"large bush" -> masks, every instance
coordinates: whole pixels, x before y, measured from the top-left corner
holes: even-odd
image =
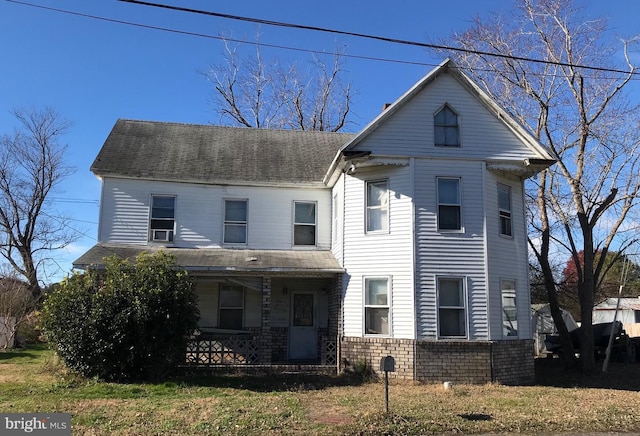
[[[187,273],[178,269],[172,256],[163,252],[154,255],[140,254],[133,263],[114,257],[105,259],[106,269],[102,271],[90,270],[83,274],[76,274],[64,281],[59,288],[48,297],[43,306],[43,328],[47,337],[54,345],[58,353],[69,367],[86,376],[96,376],[105,380],[117,381],[151,379],[162,377],[178,363],[184,362],[187,339],[196,327],[199,315],[196,295]]]

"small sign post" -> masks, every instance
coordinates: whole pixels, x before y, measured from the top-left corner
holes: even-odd
[[[395,359],[391,356],[386,356],[381,359],[380,366],[380,370],[385,372],[385,401],[386,413],[389,414],[388,383],[388,372],[395,372]]]

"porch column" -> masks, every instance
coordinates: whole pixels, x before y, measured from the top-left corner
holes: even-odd
[[[259,364],[271,364],[272,350],[271,316],[271,298],[272,282],[270,277],[262,277],[262,306],[261,327],[259,343]]]

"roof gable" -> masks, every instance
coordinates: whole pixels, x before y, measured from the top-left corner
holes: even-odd
[[[486,133],[493,134],[501,131],[510,138],[513,150],[502,154],[500,149],[501,160],[514,160],[521,167],[519,171],[525,175],[530,175],[552,164],[554,160],[548,150],[507,112],[494,101],[472,80],[462,72],[451,59],[446,59],[401,96],[393,103],[389,105],[373,120],[347,143],[342,148],[335,158],[325,177],[325,182],[330,183],[335,177],[335,170],[345,165],[344,160],[350,160],[350,155],[359,152],[371,152],[372,157],[377,151],[386,158],[391,155],[408,156],[420,154],[420,143],[431,140],[431,131],[428,136],[424,130],[415,129],[416,123],[433,123],[433,116],[445,105],[462,114],[463,123],[461,127],[461,133],[470,136],[470,130],[479,137]],[[464,114],[475,110],[474,117],[481,112],[490,123],[480,125],[486,132],[469,128],[469,117]],[[433,152],[428,154],[429,157],[444,156],[449,147],[435,147],[432,139],[429,143]],[[396,130],[395,143],[391,145],[389,137],[382,139],[382,132],[393,124]],[[464,103],[453,104],[447,99],[456,97],[450,95],[451,91],[465,97]],[[370,147],[372,143],[382,144],[386,139],[386,146],[379,150]],[[463,143],[465,158],[472,157],[468,153],[472,148]],[[485,160],[491,161],[493,153],[480,154]],[[449,88],[440,89],[445,82],[449,82]],[[414,110],[413,119],[406,115]],[[418,107],[422,112],[417,116]],[[362,164],[371,166],[372,162]],[[476,109],[469,108],[472,104]]]
[[[200,183],[214,183],[300,185],[321,185],[327,167],[338,149],[354,136],[350,134],[310,131],[276,130],[241,128],[119,119],[116,123],[91,167],[92,171],[99,176],[106,176]]]

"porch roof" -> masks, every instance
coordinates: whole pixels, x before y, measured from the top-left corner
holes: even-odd
[[[151,254],[161,250],[173,255],[177,264],[182,268],[191,272],[204,274],[209,273],[257,272],[274,273],[325,273],[329,274],[342,273],[346,271],[340,265],[330,250],[262,250],[207,248],[181,248],[158,246],[159,247],[134,245],[112,244],[96,244],[73,263],[73,268],[86,269],[91,267],[104,268],[104,258],[114,255],[122,258],[133,259],[143,252]]]

